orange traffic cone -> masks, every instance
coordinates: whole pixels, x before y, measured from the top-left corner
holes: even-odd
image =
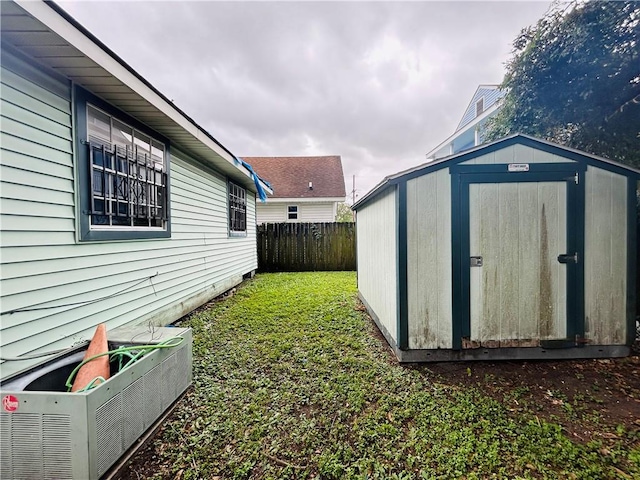
[[[104,355],[90,361],[81,367],[76,376],[71,391],[74,392],[83,389],[91,382],[98,377],[103,377],[106,381],[110,376],[110,368],[108,355]],[[100,353],[104,353],[108,351],[108,347],[106,331],[106,324],[99,324],[89,345],[84,357],[85,360]]]

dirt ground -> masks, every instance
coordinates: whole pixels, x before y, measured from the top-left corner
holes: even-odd
[[[635,439],[634,444],[640,444],[640,338],[632,347],[631,355],[623,358],[550,361],[503,361],[445,362],[408,365],[446,385],[475,386],[487,395],[504,404],[514,415],[527,413],[562,426],[575,441],[583,443],[593,440],[616,440],[620,434],[625,433],[625,438]],[[377,338],[386,345],[386,341],[374,323],[370,320]],[[389,362],[398,362],[389,349]]]
[[[414,367],[428,375],[435,375],[441,383],[455,385],[474,385],[487,395],[503,403],[515,414],[530,413],[536,417],[560,424],[575,441],[586,442],[593,440],[614,440],[625,431],[625,438],[634,438],[636,443],[640,442],[640,342],[636,342],[630,356],[625,358],[551,361],[520,361],[441,363],[423,365]]]

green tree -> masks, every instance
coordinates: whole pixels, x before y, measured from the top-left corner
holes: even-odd
[[[353,213],[350,207],[347,203],[342,202],[338,203],[337,207],[336,222],[353,222],[354,220]]]
[[[635,166],[640,166],[640,1],[575,1],[554,3],[546,15],[533,26],[523,30],[514,42],[513,58],[507,63],[507,71],[501,86],[507,93],[503,100],[503,106],[496,116],[488,122],[485,137],[488,141],[514,133],[525,133]]]

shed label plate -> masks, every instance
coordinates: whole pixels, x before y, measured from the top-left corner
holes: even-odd
[[[508,171],[511,172],[528,172],[529,170],[529,164],[523,163],[513,163],[508,165]]]

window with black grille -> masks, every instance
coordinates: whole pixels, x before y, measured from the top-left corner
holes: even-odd
[[[88,141],[86,145],[90,170],[90,223],[92,228],[103,228],[134,229],[147,228],[152,229],[164,228],[167,218],[167,178],[164,143],[150,137],[91,105],[87,105],[87,127]]]
[[[246,199],[246,190],[243,188],[229,181],[228,187],[229,195],[229,229],[232,234],[235,233],[245,234],[247,229],[246,220],[247,216],[246,211],[247,204]]]

